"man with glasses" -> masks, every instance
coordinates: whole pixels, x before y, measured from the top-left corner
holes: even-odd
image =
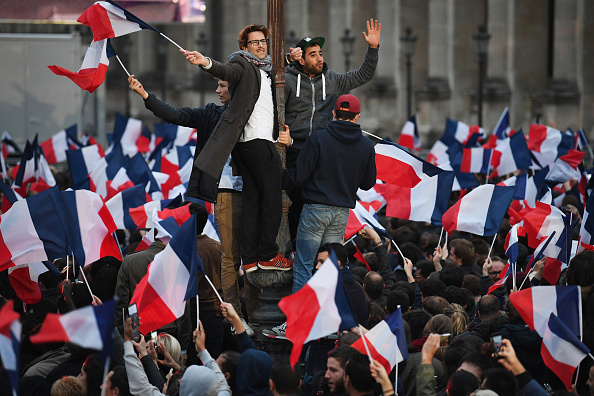
[[[202,68],[216,77],[229,82],[231,101],[195,162],[195,166],[200,170],[198,194],[213,203],[217,193],[203,190],[200,186],[207,185],[206,181],[219,179],[226,159],[230,153],[243,179],[242,210],[240,237],[240,248],[244,271],[250,272],[260,268],[269,270],[290,270],[293,263],[280,255],[276,239],[281,220],[282,202],[281,177],[282,173],[280,157],[274,146],[275,139],[284,144],[290,144],[289,130],[279,132],[275,92],[273,85],[274,71],[271,58],[268,54],[268,43],[269,31],[265,26],[253,24],[247,26],[239,33],[238,42],[240,50],[230,54],[228,63],[224,64],[209,58],[196,51],[182,51],[189,62]]]
[[[484,263],[482,271],[481,286],[481,293],[486,294],[491,286],[499,280],[499,277],[505,266],[505,260],[497,256],[493,256],[486,259]],[[506,286],[500,286],[503,288]]]

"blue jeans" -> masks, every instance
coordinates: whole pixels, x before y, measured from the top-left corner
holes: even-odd
[[[320,204],[305,204],[301,213],[297,232],[296,243],[296,253],[293,268],[293,294],[302,288],[311,277],[313,268],[316,261],[318,250],[322,244],[340,242],[343,236],[347,223],[349,212],[349,208],[343,207],[331,206]]]

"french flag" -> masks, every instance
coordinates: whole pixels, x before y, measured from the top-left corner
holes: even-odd
[[[477,125],[470,126],[460,121],[456,121],[448,118],[446,121],[445,135],[449,135],[455,137],[453,138],[464,146],[462,147],[471,147],[475,146],[480,139],[484,138],[484,130]]]
[[[510,300],[513,305],[518,311],[528,326],[532,330],[536,330],[541,337],[544,337],[549,318],[552,312],[560,318],[575,336],[580,337],[582,328],[581,305],[581,294],[579,286],[537,286],[510,294]]]
[[[142,131],[136,143],[139,153],[152,153],[159,144],[163,139],[162,137],[159,137],[155,134],[150,132],[146,126]]]
[[[122,153],[119,147],[113,150],[98,161],[94,168],[92,168],[88,175],[92,183],[91,190],[96,192],[105,199],[108,194],[108,182],[114,179],[117,174],[124,165],[127,159]]]
[[[41,152],[37,142],[37,136],[35,136],[33,143],[27,142],[19,165],[14,180],[13,187],[24,189],[28,183],[35,181],[43,180],[49,186],[55,186],[56,183],[48,164],[45,158]],[[22,192],[21,196],[25,196],[26,194]]]
[[[443,137],[436,141],[433,145],[427,157],[427,161],[435,165],[440,165],[445,162],[449,162],[449,157],[447,152],[449,148],[449,145],[443,141]]]
[[[498,121],[498,122],[493,131],[493,134],[499,139],[503,139],[509,135],[511,128],[510,129],[509,111],[507,106],[503,111]]]
[[[516,192],[514,195],[514,200],[525,200],[529,206],[534,207],[537,200],[543,196],[543,187],[545,182],[545,178],[548,172],[548,166],[530,177],[525,173],[515,176],[513,176],[497,184],[499,185],[512,186],[517,186]]]
[[[56,200],[58,211],[62,220],[61,224],[67,237],[69,244],[79,264],[83,266],[90,264],[106,256],[122,259],[119,247],[113,235],[117,228],[109,210],[99,195],[87,190],[61,191]]]
[[[580,363],[590,352],[589,348],[580,341],[576,336],[563,322],[557,315],[551,313],[543,336],[543,340],[541,348],[541,355],[546,366],[554,372],[569,390],[572,384],[573,374]]]
[[[99,41],[104,39],[117,37],[142,30],[147,29],[160,33],[158,30],[143,21],[113,2],[109,1],[99,1],[87,9],[77,20],[79,22],[92,28],[94,41]]]
[[[1,205],[0,210],[2,213],[6,213],[12,206],[16,202],[23,199],[19,194],[15,192],[12,188],[2,181],[0,181],[0,190],[3,196]]]
[[[137,185],[120,192],[106,202],[106,205],[111,214],[118,229],[126,229],[133,230],[137,228],[137,227],[129,213],[131,208],[135,208],[146,204],[146,193],[143,185]]]
[[[9,281],[17,296],[26,304],[37,304],[41,299],[41,291],[38,282],[38,278],[41,274],[49,271],[47,266],[40,262],[35,262],[37,263],[24,264],[9,268],[8,273]]]
[[[454,180],[454,172],[450,171],[444,171],[432,177],[424,177],[422,181],[416,186],[412,188],[406,188],[387,184],[385,187],[385,195],[387,202],[386,214],[387,216],[416,221],[428,222],[434,225],[441,226],[443,214],[447,211],[449,203],[449,199]]]
[[[369,350],[370,358],[379,362],[386,370],[388,374],[392,371],[393,367],[398,363],[408,358],[408,350],[400,306],[396,311],[392,313],[380,322],[364,335]],[[363,339],[359,338],[352,346],[363,354],[367,354]]]
[[[17,396],[17,391],[19,387],[20,359],[20,345],[22,326],[20,319],[20,315],[13,310],[13,301],[9,300],[4,305],[0,311],[0,357],[2,364],[12,388],[12,392],[13,396]]]
[[[67,150],[66,155],[72,179],[75,183],[85,179],[101,160],[106,155],[100,145],[90,145],[81,148],[80,150]]]
[[[137,142],[142,132],[142,124],[141,120],[136,119],[122,115],[116,112],[116,116],[113,134],[111,136],[112,139],[110,148],[108,149],[108,153],[116,147],[120,147],[123,154],[132,157],[138,152]]]
[[[172,322],[183,315],[186,300],[197,295],[197,281],[198,271],[204,273],[203,264],[197,253],[196,228],[196,220],[193,216],[189,221],[185,222],[171,240],[164,250],[157,254],[148,269],[147,275],[144,276],[135,289],[131,302],[137,304],[138,312],[140,319],[140,333],[146,334]]]
[[[488,293],[492,293],[497,289],[504,284],[508,277],[514,272],[516,272],[517,261],[519,256],[519,248],[518,233],[523,234],[523,230],[519,225],[515,225],[510,230],[506,238],[504,246],[505,250],[505,254],[509,260],[500,274],[498,281],[493,284],[488,290]]]
[[[590,195],[585,206],[578,240],[577,253],[578,253],[584,250],[594,250],[594,242],[592,237],[594,234],[594,216],[589,213],[594,213],[594,195]]]
[[[489,177],[496,177],[508,174],[520,169],[527,169],[531,166],[532,162],[526,141],[521,130],[509,137],[504,139],[498,140],[492,156],[491,163],[493,167],[493,174]]]
[[[401,147],[388,142],[383,141],[375,145],[375,158],[377,173],[377,179],[383,180],[387,183],[409,188],[416,186],[422,179],[426,175],[433,176],[443,171],[439,168],[420,158],[409,153]]]
[[[526,207],[518,215],[523,218],[522,224],[527,234],[529,247],[537,248],[540,243],[554,232],[558,235],[557,240],[563,232],[566,226],[564,219],[566,215],[555,207],[545,203],[536,201],[534,208]],[[550,257],[558,257],[551,249],[544,253]]]
[[[511,275],[514,269],[510,264],[511,263],[507,262],[500,274],[497,281],[494,284],[489,287],[487,294],[493,293],[496,290],[504,284],[509,276]]]
[[[108,39],[92,42],[86,53],[81,66],[77,72],[73,72],[61,67],[53,65],[48,67],[54,74],[67,77],[70,79],[82,89],[92,93],[104,82],[109,62],[109,57],[116,55]]]
[[[589,141],[583,129],[581,127],[575,134],[575,139],[574,148],[581,151],[590,150],[590,146]]]
[[[101,358],[104,359],[112,354],[113,348],[113,343],[112,334],[114,326],[116,299],[104,301],[102,305],[94,306],[87,306],[67,313],[63,315],[48,313],[38,333],[30,337],[31,342],[35,344],[57,342],[68,342],[84,348],[101,351]]]
[[[362,229],[368,226],[373,228],[379,235],[388,236],[385,229],[369,211],[358,201],[357,201],[354,209],[349,209],[349,215],[344,235],[344,239],[349,239]]]
[[[135,250],[135,252],[145,250],[153,243],[155,239],[153,230],[149,230],[143,237],[141,241]]]
[[[548,165],[552,165],[555,159],[568,153],[574,146],[574,139],[573,134],[564,133],[554,128],[548,126],[537,124],[531,124],[530,126],[527,145],[529,150],[533,153],[536,159],[542,167]]]
[[[546,177],[547,181],[558,183],[563,183],[570,180],[581,180],[582,176],[582,172],[580,172],[579,167],[583,162],[584,152],[572,149],[566,154],[557,158],[553,163],[549,172]]]
[[[460,168],[461,172],[470,173],[489,173],[490,164],[492,156],[493,150],[480,147],[475,147],[471,148],[462,148],[462,155],[457,159],[460,163]]]
[[[42,261],[52,260],[64,257],[68,253],[67,238],[59,225],[63,221],[54,208],[52,196],[59,194],[56,187],[22,200],[15,202],[10,210],[2,215],[0,219],[0,271],[16,265]]]
[[[335,253],[331,252],[329,257],[303,287],[295,293],[284,298],[277,304],[287,318],[286,337],[292,342],[293,346],[290,357],[290,363],[293,368],[300,357],[303,345],[309,341],[323,337],[341,330],[346,330],[357,326],[350,303],[344,289],[342,278]]]
[[[178,207],[182,202],[181,196],[179,196],[174,199],[151,201],[143,205],[130,209],[129,214],[137,229],[147,229],[155,227],[152,221],[152,214],[154,210],[160,211],[168,207]]]
[[[17,154],[21,155],[22,153],[15,141],[7,131],[4,131],[1,137],[2,145],[2,154],[5,159],[9,154]]]
[[[368,190],[363,190],[359,189],[357,192],[357,197],[360,201],[369,203],[375,208],[376,212],[385,206],[386,206],[387,202],[383,194],[385,190],[385,184],[379,180],[378,180],[375,186]]]
[[[49,164],[53,164],[66,161],[67,160],[66,151],[70,149],[80,149],[81,144],[77,142],[77,127],[76,124],[60,131],[47,140],[39,144]]]
[[[412,150],[421,151],[421,144],[417,128],[416,121],[416,117],[414,114],[405,124],[402,129],[397,143],[401,146],[408,148]]]
[[[464,196],[443,214],[442,221],[443,227],[449,233],[456,230],[469,232],[477,235],[490,236],[495,234],[498,230],[515,193],[516,187],[506,187],[494,185],[481,185]]]

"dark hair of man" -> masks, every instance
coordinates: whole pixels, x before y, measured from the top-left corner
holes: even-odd
[[[129,388],[128,378],[125,367],[122,364],[113,368],[113,373],[110,379],[111,385],[111,389],[115,389],[116,387],[119,389],[120,395],[126,396],[131,394]]]
[[[282,358],[275,361],[271,367],[270,378],[274,384],[277,392],[282,395],[297,394],[299,390],[301,377],[301,371],[299,363],[295,366],[295,370],[292,370],[289,362],[286,358]]]
[[[463,281],[463,288],[464,288],[470,291],[470,293],[474,296],[480,296],[481,294],[481,287],[480,280],[477,276],[470,274],[464,276]]]
[[[568,285],[578,285],[582,287],[587,287],[594,284],[594,251],[584,250],[574,256],[570,263],[567,273],[567,281]]]
[[[201,235],[203,232],[205,226],[208,221],[208,213],[206,209],[203,205],[197,203],[191,202],[189,209],[191,215],[196,215],[196,223],[197,235]]]
[[[498,298],[492,295],[485,295],[479,300],[478,305],[478,311],[482,320],[488,320],[494,318],[500,314],[501,305]]]
[[[462,260],[462,266],[471,266],[474,262],[475,251],[472,242],[465,239],[455,239],[450,242],[450,247],[453,248],[456,256],[457,257]]]
[[[418,269],[424,278],[428,278],[429,277],[431,273],[435,271],[435,267],[434,263],[427,260],[422,260],[416,263],[416,265],[417,271]]]
[[[479,353],[484,342],[480,337],[473,335],[466,335],[468,336],[454,338],[450,343],[444,354],[443,360],[446,370],[446,378],[449,378],[458,368],[467,354],[475,352]]]
[[[431,296],[426,298],[422,304],[423,308],[428,312],[433,315],[443,314],[445,309],[450,303],[444,298],[439,296]]]
[[[351,331],[347,331],[345,332],[344,332],[340,335],[337,343],[337,347],[344,346],[350,346],[357,341],[361,337],[357,334]]]
[[[392,286],[392,291],[395,290],[401,290],[405,292],[409,298],[409,301],[411,305],[414,303],[416,295],[415,290],[411,283],[409,283],[406,281],[398,281]]]
[[[342,110],[335,110],[335,116],[337,120],[354,121],[355,118],[358,113],[355,113]],[[348,103],[346,102],[345,102],[343,103]]]
[[[169,379],[167,383],[167,391],[166,395],[171,396],[179,396],[179,392],[181,384],[181,380],[183,376],[183,373],[179,372],[174,373]]]
[[[371,375],[369,360],[368,356],[358,353],[350,358],[345,367],[345,376],[349,377],[351,385],[359,392],[368,392],[372,391],[376,381]]]
[[[360,354],[360,352],[350,346],[340,346],[328,352],[328,358],[332,358],[338,361],[342,369],[344,369],[348,360],[356,354]]]
[[[388,314],[390,314],[396,311],[400,304],[402,313],[407,312],[410,307],[410,303],[408,295],[402,290],[394,290],[389,293],[386,298],[386,307]]]
[[[460,365],[465,362],[469,364],[473,365],[479,368],[483,374],[487,370],[491,368],[495,367],[496,361],[493,359],[485,355],[480,352],[471,352],[464,356],[460,361]]]
[[[223,359],[220,367],[223,374],[228,373],[230,378],[227,381],[229,385],[232,390],[236,390],[235,384],[236,378],[236,372],[238,361],[240,356],[240,352],[229,350],[225,350],[220,355]]]
[[[447,286],[443,292],[442,296],[450,303],[455,303],[465,307],[468,305],[468,299],[467,295],[461,288],[454,286]]]
[[[494,368],[486,370],[483,374],[483,389],[489,389],[495,392],[499,395],[515,395],[517,391],[517,383],[516,379],[512,373],[503,368]]]
[[[447,287],[451,286],[455,286],[459,288],[462,287],[463,282],[464,278],[464,270],[456,265],[447,264],[440,273],[439,278]]]
[[[376,303],[371,303],[369,306],[369,314],[367,323],[365,328],[371,329],[383,320],[384,320],[387,315],[385,309]]]
[[[347,263],[348,259],[347,253],[345,247],[340,243],[330,243],[322,245],[318,250],[318,253],[327,252],[329,253],[332,249],[333,250],[339,262],[338,264],[342,267]]]
[[[416,243],[412,242],[405,242],[399,246],[404,256],[410,259],[414,266],[418,262],[421,255],[421,249],[418,247]],[[402,256],[398,255],[399,259],[399,263],[401,261],[401,257]]]
[[[465,396],[476,390],[479,386],[478,380],[475,375],[463,370],[454,373],[449,379],[446,388],[449,396]],[[512,395],[511,393],[508,395]]]
[[[238,44],[240,49],[247,47],[247,42],[249,33],[258,31],[262,32],[267,40],[270,35],[270,31],[266,26],[257,24],[250,24],[241,30],[238,36]]]
[[[442,296],[446,286],[442,281],[435,279],[430,279],[425,280],[421,285],[420,288],[423,297],[436,296]]]
[[[101,386],[103,382],[103,365],[101,361],[97,355],[89,355],[85,360],[83,364],[87,376],[86,379],[86,387],[88,396],[99,396],[101,393]]]
[[[422,336],[422,332],[424,328],[431,318],[431,315],[427,312],[423,310],[413,310],[407,312],[403,314],[403,319],[408,322],[411,332],[411,339],[414,340],[420,339]]]
[[[370,299],[375,300],[381,297],[384,287],[384,283],[383,279],[379,273],[372,271],[366,274],[364,278],[364,284],[366,293]]]

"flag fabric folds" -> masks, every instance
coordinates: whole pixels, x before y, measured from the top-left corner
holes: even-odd
[[[487,184],[480,186],[464,196],[450,208],[445,212],[442,218],[443,227],[449,233],[456,230],[469,232],[478,235],[490,236],[496,234],[515,193],[516,187],[507,187]]]
[[[146,193],[143,185],[137,185],[120,192],[105,203],[110,212],[118,229],[126,229],[133,230],[137,228],[137,227],[130,215],[130,209],[133,208],[144,205],[146,202]]]
[[[592,236],[594,235],[594,215],[591,214],[594,213],[594,195],[590,195],[585,206],[578,241],[577,253],[578,253],[584,250],[594,250],[594,241]]]
[[[74,125],[60,131],[45,141],[40,143],[40,146],[47,160],[48,164],[53,164],[66,161],[66,151],[70,149],[79,149],[81,144],[77,142],[77,127],[75,123]]]
[[[343,283],[335,253],[331,252],[329,257],[304,286],[297,292],[284,298],[277,304],[287,318],[286,337],[291,341],[293,345],[290,357],[290,363],[293,368],[300,357],[303,345],[310,340],[314,340],[344,329],[349,329],[357,325],[347,296],[344,289]]]
[[[523,132],[520,130],[508,138],[497,140],[492,156],[491,163],[493,171],[490,177],[496,177],[508,174],[520,169],[528,169],[532,163],[530,155]]]
[[[117,37],[145,29],[149,29],[159,33],[159,31],[124,9],[111,1],[98,1],[86,10],[77,20],[79,22],[92,28],[94,41],[99,41],[104,39]]]
[[[577,367],[580,363],[590,352],[587,346],[583,344],[569,328],[553,313],[551,313],[543,336],[543,340],[541,348],[541,354],[545,365],[555,373],[562,381],[568,390],[570,389],[574,372]]]
[[[417,151],[421,150],[421,144],[417,128],[416,121],[416,116],[412,115],[402,128],[397,144],[401,146]]]
[[[196,219],[194,215],[190,220],[186,221],[172,238],[164,250],[157,254],[148,269],[147,273],[138,284],[130,302],[136,303],[140,320],[140,333],[146,334],[172,322],[184,314],[186,300],[197,295],[197,281],[198,271],[204,273],[202,262],[197,253]]]
[[[102,305],[94,306],[87,306],[67,313],[63,315],[48,313],[39,332],[29,338],[32,343],[68,342],[86,348],[101,351],[101,358],[104,359],[112,354],[113,348],[113,343],[112,334],[114,326],[116,299],[104,301]]]
[[[11,285],[19,299],[28,304],[37,304],[41,299],[41,292],[38,280],[39,275],[49,271],[47,266],[40,262],[35,263],[24,264],[9,268],[8,271],[8,277]]]
[[[582,328],[581,307],[581,294],[579,286],[537,286],[510,294],[510,300],[513,305],[518,311],[530,329],[536,330],[541,337],[544,337],[545,332],[551,313],[557,315],[571,331],[575,336],[580,337]]]
[[[400,306],[397,310],[389,315],[364,335],[370,354],[372,359],[381,363],[389,374],[396,364],[408,358],[408,351],[404,329],[403,321]],[[364,354],[367,354],[363,339],[360,338],[351,346]]]
[[[377,178],[391,184],[398,185],[404,187],[411,188],[417,185],[425,175],[429,176],[433,176],[442,171],[442,170],[426,161],[409,153],[401,147],[388,142],[383,141],[375,145],[375,158],[377,173]]]
[[[9,300],[4,305],[0,311],[0,358],[2,361],[2,365],[5,371],[11,386],[13,396],[17,395],[19,381],[20,365],[20,344],[22,327],[19,314],[13,310],[13,301]]]

